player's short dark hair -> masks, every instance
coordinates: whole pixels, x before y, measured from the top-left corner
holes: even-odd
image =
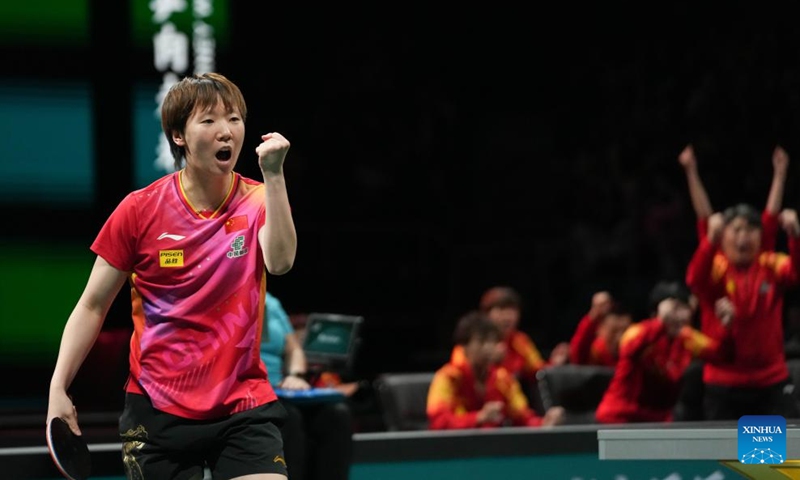
[[[485,291],[481,297],[479,304],[479,309],[483,312],[487,312],[494,308],[513,308],[522,309],[522,302],[519,293],[513,288],[509,286],[495,286]]]
[[[744,203],[738,204],[728,208],[723,212],[724,224],[727,225],[736,218],[743,218],[751,227],[762,228],[761,216],[758,210],[751,205]]]
[[[204,111],[213,109],[220,100],[228,112],[238,110],[243,122],[246,120],[247,112],[246,104],[239,87],[223,75],[212,72],[189,75],[175,83],[168,90],[161,107],[161,119],[163,132],[169,144],[176,170],[180,170],[186,152],[186,148],[176,144],[173,139],[173,135],[176,131],[183,135],[188,120],[195,111]]]
[[[467,345],[472,339],[477,339],[482,341],[491,339],[499,341],[502,337],[501,331],[484,313],[477,310],[473,310],[463,315],[458,321],[454,331],[453,340],[455,345]]]
[[[663,300],[671,298],[689,304],[691,296],[691,292],[683,282],[677,281],[658,281],[650,291],[648,302],[649,310],[653,313],[657,312],[658,306]]]

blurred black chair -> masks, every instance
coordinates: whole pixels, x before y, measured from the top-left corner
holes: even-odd
[[[428,391],[435,372],[415,372],[413,373],[383,373],[374,380],[374,389],[377,395],[385,426],[388,431],[426,430],[429,426],[426,412]]]
[[[546,410],[554,406],[562,406],[565,410],[565,424],[583,424],[596,423],[594,414],[613,376],[614,368],[605,366],[565,364],[543,368],[537,372],[537,381],[539,393],[542,403],[542,407]]]

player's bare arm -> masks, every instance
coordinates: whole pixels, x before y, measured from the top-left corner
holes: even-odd
[[[690,197],[696,216],[701,219],[707,218],[713,214],[713,208],[705,188],[700,177],[695,153],[692,145],[688,144],[679,155],[678,161],[685,171]]]
[[[779,145],[774,148],[772,157],[773,171],[772,181],[766,205],[766,210],[773,215],[777,215],[780,211],[782,207],[783,199],[789,164],[789,157],[787,152]]]
[[[51,380],[47,421],[55,417],[64,418],[75,433],[80,433],[77,423],[77,413],[67,392],[81,365],[91,349],[101,329],[107,313],[112,303],[128,276],[126,272],[120,271],[98,256],[90,273],[88,281],[82,294],[67,321],[62,338],[56,365]]]
[[[296,255],[297,241],[296,232],[290,208],[283,169],[285,158],[290,146],[289,141],[279,133],[274,132],[262,135],[262,142],[256,149],[259,164],[266,188],[265,198],[266,222],[259,232],[259,240],[268,272],[275,275],[280,275],[289,271],[293,265]]]

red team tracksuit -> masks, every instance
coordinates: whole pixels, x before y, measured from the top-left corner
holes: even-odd
[[[609,348],[605,339],[596,335],[601,320],[592,319],[590,315],[586,314],[580,321],[570,342],[570,362],[579,365],[591,365],[608,366],[612,367],[617,364],[618,358]]]
[[[596,420],[601,423],[658,422],[672,421],[672,411],[680,392],[681,379],[692,358],[717,359],[730,354],[730,342],[727,337],[719,342],[688,326],[683,327],[674,338],[669,337],[662,321],[656,317],[635,323],[627,328],[620,341],[620,356],[612,379],[596,411]]]
[[[441,367],[435,374],[430,387],[427,402],[427,413],[429,421],[429,428],[435,430],[473,428],[489,428],[502,426],[496,423],[485,423],[478,426],[477,413],[487,401],[501,401],[505,403],[505,416],[514,426],[539,426],[543,420],[529,407],[527,399],[514,375],[502,366],[492,366],[486,382],[485,395],[480,395],[475,387],[476,378],[464,354],[463,347],[457,345],[452,352],[450,362]]]
[[[761,217],[762,229],[761,245],[762,251],[771,251],[775,249],[776,245],[778,227],[778,217],[764,210]],[[700,303],[699,307],[700,319],[700,329],[707,334],[713,334],[719,321],[714,312],[714,301],[717,299],[698,298]],[[698,241],[701,242],[707,238],[708,217],[698,218],[696,226],[697,227]],[[698,292],[693,292],[696,296]]]
[[[501,364],[505,369],[513,374],[519,379],[532,383],[536,383],[536,372],[540,369],[548,365],[530,337],[524,331],[516,330],[509,335],[504,341],[504,344],[506,352]]]
[[[800,239],[790,237],[788,244],[790,255],[772,251],[763,251],[748,268],[738,268],[732,265],[720,251],[703,236],[697,249],[690,262],[687,274],[687,283],[700,301],[701,311],[707,312],[702,321],[703,331],[717,339],[725,329],[713,314],[713,303],[725,295],[733,302],[736,312],[731,328],[734,341],[734,356],[731,362],[704,365],[703,378],[705,383],[729,387],[764,387],[776,384],[787,379],[789,374],[784,355],[784,340],[782,318],[784,289],[797,283],[797,267]]]

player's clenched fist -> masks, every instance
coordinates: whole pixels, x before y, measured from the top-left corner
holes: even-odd
[[[259,166],[263,173],[279,173],[283,165],[286,154],[288,152],[290,145],[289,141],[279,133],[274,132],[262,135],[262,143],[255,149],[258,156]]]
[[[798,216],[796,210],[792,209],[784,209],[779,215],[779,221],[782,226],[789,236],[794,237],[800,236],[800,221],[798,221]]]

